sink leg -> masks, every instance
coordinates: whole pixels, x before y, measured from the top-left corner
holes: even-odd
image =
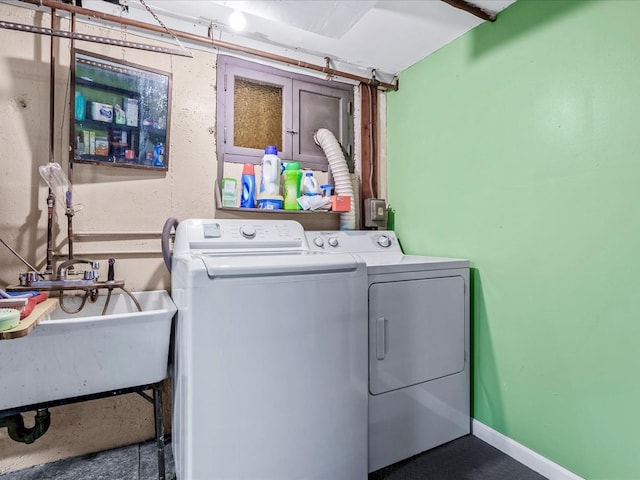
[[[163,407],[161,386],[162,382],[156,384],[153,388],[155,431],[157,445],[158,471],[158,480],[165,480],[165,466],[164,443]]]

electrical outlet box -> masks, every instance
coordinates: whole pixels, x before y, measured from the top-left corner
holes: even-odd
[[[366,228],[379,227],[383,228],[386,226],[387,216],[387,209],[385,199],[379,199],[369,198],[364,200],[364,225]]]

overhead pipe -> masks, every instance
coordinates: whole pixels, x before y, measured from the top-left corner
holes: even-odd
[[[486,11],[474,4],[468,2],[464,0],[441,0],[444,2],[455,8],[465,11],[483,20],[491,22],[496,22],[496,16]]]
[[[397,83],[382,82],[374,78],[369,78],[347,72],[336,70],[326,65],[322,66],[256,49],[182,31],[170,29],[170,33],[180,38],[209,46],[240,52],[274,61],[324,73],[331,77],[335,76],[349,79],[379,88],[397,91],[398,87]],[[148,23],[117,16],[61,2],[57,0],[21,0],[24,2],[49,7],[52,11],[56,9],[90,17],[105,21],[162,34],[168,33],[165,28]]]

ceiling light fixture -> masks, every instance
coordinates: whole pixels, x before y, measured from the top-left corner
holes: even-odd
[[[230,25],[232,29],[236,31],[243,31],[246,25],[246,20],[244,14],[239,10],[234,10],[230,16]]]

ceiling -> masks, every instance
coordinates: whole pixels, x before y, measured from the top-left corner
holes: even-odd
[[[323,66],[328,56],[332,68],[371,78],[373,68],[377,79],[388,82],[397,74],[483,22],[479,17],[438,0],[297,0],[265,1],[261,0],[143,0],[167,27],[207,37],[210,33],[216,39],[249,47]],[[83,7],[156,24],[157,22],[138,0],[118,0],[122,6],[114,5],[114,0],[83,0]],[[473,4],[494,15],[516,1],[514,0],[470,0]],[[244,11],[247,26],[242,33],[234,32],[229,25],[229,17],[234,9]],[[187,42],[182,42],[186,48],[195,48]]]

